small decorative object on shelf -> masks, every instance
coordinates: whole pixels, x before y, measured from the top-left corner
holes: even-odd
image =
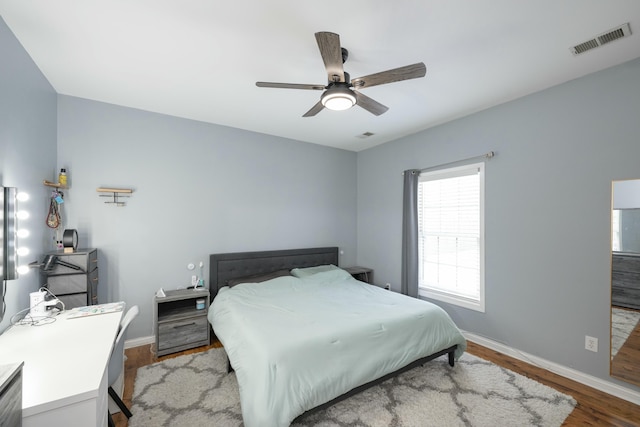
[[[67,185],[67,178],[66,169],[64,168],[62,168],[59,175],[59,179],[58,181],[61,186],[66,187]]]
[[[107,188],[99,187],[101,188],[97,188],[97,192],[102,193],[113,193],[108,195],[106,194],[100,194],[100,197],[109,197],[113,199],[110,201],[106,201],[103,203],[110,204],[114,204],[117,206],[125,206],[125,202],[120,201],[119,198],[124,197],[131,197],[124,194],[130,194],[134,191],[131,189]]]
[[[77,249],[78,239],[78,234],[76,229],[65,229],[63,233],[63,238],[62,242],[63,246],[63,253],[73,253]]]

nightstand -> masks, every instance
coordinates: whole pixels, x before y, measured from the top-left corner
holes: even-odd
[[[209,344],[210,332],[207,316],[209,305],[209,291],[205,289],[183,289],[171,291],[165,291],[166,297],[154,297],[154,326],[156,338],[156,355],[159,356]]]
[[[367,283],[372,284],[373,282],[373,271],[371,268],[355,266],[350,267],[343,267],[344,270],[348,272],[357,280]]]

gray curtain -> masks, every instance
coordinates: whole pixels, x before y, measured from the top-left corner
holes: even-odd
[[[417,200],[417,192],[420,170],[413,169],[404,171],[403,208],[402,247],[402,270],[401,293],[416,298],[418,297],[418,223]]]

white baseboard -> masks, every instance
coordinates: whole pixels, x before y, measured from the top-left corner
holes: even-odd
[[[603,392],[614,396],[638,405],[640,405],[640,392],[634,391],[619,385],[584,373],[576,370],[518,350],[503,344],[475,334],[466,331],[462,331],[466,339],[475,343],[522,361],[547,370],[556,374],[583,384]]]
[[[124,348],[126,349],[155,343],[155,336],[151,335],[153,336],[142,337],[129,340],[125,340]]]

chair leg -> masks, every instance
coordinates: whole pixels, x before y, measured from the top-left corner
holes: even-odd
[[[110,385],[108,388],[108,392],[111,397],[115,403],[116,403],[123,413],[128,419],[131,418],[132,414],[130,411],[115,391]]]

